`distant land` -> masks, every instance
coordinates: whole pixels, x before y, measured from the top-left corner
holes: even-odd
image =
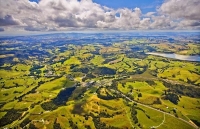
[[[0,122],[0,128],[34,128],[75,129],[137,129],[141,128],[148,129],[158,128],[159,129],[193,129],[200,127],[200,44],[200,32],[159,32],[145,31],[129,32],[122,32],[58,33],[12,36],[0,36]]]

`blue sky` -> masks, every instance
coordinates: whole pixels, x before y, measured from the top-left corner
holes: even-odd
[[[141,8],[142,12],[145,13],[150,12],[154,12],[156,11],[156,7],[160,6],[162,4],[163,0],[92,0],[96,3],[98,3],[104,6],[110,7],[116,9],[121,8],[125,8],[134,9],[136,7]]]
[[[6,0],[0,4],[0,33],[7,33],[14,32],[18,33],[25,32],[36,32],[63,31],[112,31],[118,30],[122,31],[149,30],[200,30],[200,14],[199,16],[200,8],[200,4],[199,0],[178,0]]]
[[[93,2],[100,4],[100,5],[109,7],[114,9],[123,8],[127,8],[132,9],[136,7],[137,7],[141,8],[143,13],[151,12],[155,12],[156,11],[156,7],[159,7],[163,2],[163,0],[93,0]],[[33,1],[38,3],[40,1],[38,0],[30,0],[28,1]]]

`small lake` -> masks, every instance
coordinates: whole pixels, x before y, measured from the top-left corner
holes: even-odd
[[[160,56],[168,58],[171,58],[180,60],[191,61],[195,61],[200,62],[200,56],[196,55],[198,56],[181,55],[172,53],[163,53],[151,52],[149,52],[145,54],[148,54],[153,55]]]

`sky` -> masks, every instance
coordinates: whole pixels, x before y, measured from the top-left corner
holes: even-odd
[[[138,30],[138,31],[145,30],[147,31],[150,30],[200,30],[200,0],[0,0],[0,33],[8,33],[39,32],[46,32],[73,31],[114,31],[121,30],[125,31]]]

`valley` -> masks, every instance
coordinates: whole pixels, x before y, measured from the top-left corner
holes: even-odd
[[[151,128],[166,129],[185,129],[200,128],[200,64],[199,60],[181,60],[148,54],[149,53],[166,53],[183,55],[188,56],[200,56],[200,41],[198,33],[144,33],[143,34],[137,33],[66,33],[50,34],[26,36],[5,36],[0,37],[0,108],[0,128],[48,128],[61,129],[59,128],[86,129],[121,129],[142,128],[147,129]]]

